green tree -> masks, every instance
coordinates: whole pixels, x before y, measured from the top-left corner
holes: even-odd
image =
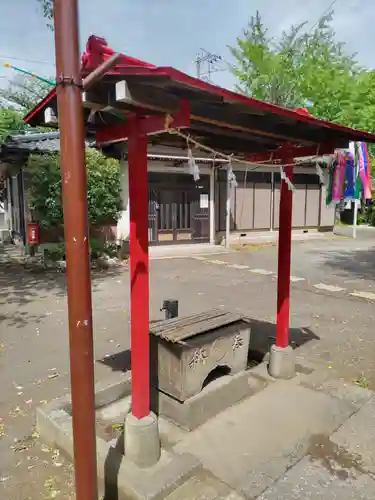
[[[23,117],[21,113],[13,109],[8,109],[0,108],[0,147],[7,138],[11,133],[20,132],[21,134],[25,127]],[[2,206],[4,200],[5,192],[5,177],[0,175],[0,206]]]
[[[295,79],[297,67],[298,57],[301,51],[301,42],[298,35],[303,25],[292,27],[290,33],[283,33],[281,40],[278,45],[273,38],[269,37],[268,30],[262,22],[260,14],[258,10],[250,21],[247,28],[243,32],[242,37],[237,38],[237,46],[230,49],[236,61],[233,71],[239,80],[239,90],[248,95],[277,104],[287,106],[297,106],[301,104],[301,99],[298,93]]]
[[[20,133],[27,131],[30,127],[24,124],[23,119],[24,115],[36,106],[39,101],[46,95],[52,87],[46,83],[33,78],[17,75],[10,82],[7,88],[0,89],[0,142],[4,141],[9,135]],[[39,127],[34,132],[41,132],[51,130],[47,128]]]
[[[25,114],[35,107],[47,94],[51,90],[52,86],[47,83],[32,77],[17,74],[14,78],[12,78],[7,88],[0,89],[0,105],[7,108],[14,108]]]
[[[345,118],[345,123],[350,126],[356,128],[370,132],[375,132],[375,70],[362,72],[358,80],[358,85],[357,92],[353,94],[352,105],[346,109],[347,115]],[[372,169],[373,174],[375,177],[375,145],[369,144],[368,146],[371,157]]]
[[[287,31],[283,32],[279,40],[270,37],[258,11],[251,19],[248,26],[237,40],[236,46],[230,49],[235,59],[233,71],[239,80],[239,89],[246,94],[287,107],[306,106],[314,116],[344,123],[348,118],[351,112],[348,107],[352,106],[353,98],[358,92],[358,81],[363,72],[357,63],[354,56],[346,54],[344,44],[336,41],[335,33],[331,26],[333,11],[322,17],[310,31],[306,31],[306,23],[294,25]]]
[[[4,142],[9,135],[19,132],[20,133],[25,130],[25,125],[23,121],[23,115],[18,111],[14,109],[10,108],[0,108],[0,144]]]
[[[34,219],[44,228],[48,228],[62,225],[63,218],[61,188],[62,184],[61,175],[58,158],[56,154],[35,155],[29,156],[27,165],[25,169],[25,177],[28,188],[28,197],[27,195],[29,209]]]
[[[375,131],[375,70],[370,71],[364,71],[358,78],[357,83],[358,83],[356,91],[352,96],[352,106],[346,109],[347,113],[345,120],[347,124],[371,132]]]
[[[29,208],[35,219],[42,227],[47,228],[63,225],[62,194],[62,187],[61,174],[58,155],[53,154],[45,155],[30,155],[25,172],[29,187],[28,196]],[[105,224],[112,223],[117,220],[120,207],[120,188],[119,165],[117,160],[106,157],[96,150],[88,149],[86,153],[86,158],[88,185],[88,215],[90,224]]]
[[[299,87],[300,95],[310,103],[310,109],[313,115],[324,119],[349,125],[348,118],[352,111],[354,102],[361,90],[359,82],[364,71],[357,62],[354,54],[346,54],[344,43],[336,41],[336,35],[331,26],[333,12],[330,13],[320,19],[314,31],[304,35],[305,41],[301,59],[302,60]]]
[[[115,159],[106,157],[100,152],[94,149],[88,149],[86,153],[87,176],[88,188],[88,210],[89,220],[91,224],[103,224],[116,221],[118,217],[121,203],[120,190],[120,181],[119,162]]]
[[[53,29],[53,0],[37,0],[42,8],[43,14],[47,21],[47,25],[52,31]]]

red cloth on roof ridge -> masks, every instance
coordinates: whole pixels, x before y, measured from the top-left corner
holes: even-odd
[[[84,73],[88,73],[94,70],[102,63],[116,52],[109,46],[104,38],[92,35],[88,39],[85,51],[82,56],[81,63],[81,71]],[[129,66],[143,67],[152,69],[157,67],[141,60],[128,56],[122,54],[120,59],[113,69],[120,67]]]
[[[308,109],[300,107],[301,108],[297,108],[296,107],[295,112],[301,115],[310,116],[311,116],[311,115],[308,110]]]

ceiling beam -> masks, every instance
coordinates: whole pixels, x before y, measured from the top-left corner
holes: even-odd
[[[139,133],[148,136],[167,132],[173,129],[188,128],[190,125],[190,109],[188,101],[181,100],[180,109],[176,112],[172,114],[164,114],[152,115],[140,118],[139,123]],[[96,132],[96,141],[98,145],[103,145],[111,143],[125,141],[128,139],[131,132],[129,122],[125,122],[121,124],[106,127]]]
[[[97,103],[100,102],[110,106],[119,113],[126,111],[133,111],[137,110],[146,114],[147,112],[172,113],[178,109],[179,101],[177,97],[168,95],[159,89],[136,84],[130,81],[123,80],[108,88],[106,96],[93,95],[92,100]],[[226,111],[225,115],[223,116],[222,108],[208,105],[202,106],[191,100],[191,120],[195,122],[199,122],[203,124],[217,126],[227,130],[236,131],[240,131],[249,136],[254,136],[273,139],[275,141],[299,142],[307,145],[314,144],[314,142],[305,138],[297,137],[290,135],[282,134],[278,132],[264,130],[248,126],[249,121],[248,116],[238,118],[238,114]],[[159,105],[154,105],[156,101]]]
[[[292,144],[287,144],[271,152],[267,152],[250,155],[247,160],[251,161],[256,162],[280,160],[285,160],[285,158],[300,158],[312,156],[320,156],[333,154],[335,147],[330,144],[323,144],[318,146],[308,147],[299,147]]]
[[[191,129],[199,132],[201,131],[210,134],[219,136],[230,137],[234,139],[239,139],[247,141],[250,141],[249,134],[243,131],[230,129],[210,124],[203,123],[199,121],[195,121],[195,117],[193,117],[191,123]],[[252,139],[260,143],[269,144],[271,148],[274,144],[274,141],[262,136],[253,136]]]
[[[116,83],[116,89],[115,96],[116,102],[120,102],[128,105],[137,106],[146,109],[151,109],[155,111],[160,111],[169,112],[174,110],[178,104],[178,98],[170,96],[159,90],[141,85],[135,85],[124,80]],[[227,113],[224,119],[227,121],[223,121],[222,105],[216,106],[205,105],[204,109],[192,100],[190,103],[191,107],[191,119],[198,122],[220,126],[232,130],[240,130],[251,135],[263,136],[285,141],[298,140],[302,140],[292,136],[249,127],[247,124],[249,121],[248,117],[238,120],[238,113],[234,116],[229,116],[234,113]],[[307,144],[311,144],[312,141],[303,140]],[[160,106],[155,106],[155,102],[160,102]]]

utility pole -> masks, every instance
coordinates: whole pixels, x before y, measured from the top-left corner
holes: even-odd
[[[76,500],[98,500],[97,484],[94,385],[94,369],[91,282],[89,259],[89,243],[87,201],[87,184],[85,160],[83,109],[81,93],[82,83],[80,72],[78,23],[78,0],[54,0],[54,21],[57,76],[56,80],[60,129],[60,154],[63,194],[64,225],[67,268],[67,283],[71,382]]]
[[[211,78],[212,73],[220,71],[225,71],[225,69],[217,66],[217,64],[223,61],[222,57],[216,54],[209,52],[202,48],[198,54],[195,61],[196,65],[197,78],[204,79],[210,82],[212,81]],[[202,71],[202,66],[203,68],[205,64],[205,71]]]

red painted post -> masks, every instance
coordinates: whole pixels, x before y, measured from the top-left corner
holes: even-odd
[[[132,384],[132,415],[140,419],[150,414],[149,333],[149,271],[148,248],[148,183],[147,160],[147,136],[140,133],[139,121],[135,116],[129,122],[128,156],[130,225],[130,268],[131,332]]]
[[[291,258],[292,215],[292,211],[293,193],[283,179],[281,183],[280,208],[279,213],[279,231],[278,254],[278,274],[277,297],[277,317],[276,340],[276,346],[280,348],[286,348],[289,344],[290,301],[290,280]],[[292,182],[293,174],[293,166],[288,166],[283,168],[286,175]],[[292,164],[293,160],[287,159],[286,164]]]

